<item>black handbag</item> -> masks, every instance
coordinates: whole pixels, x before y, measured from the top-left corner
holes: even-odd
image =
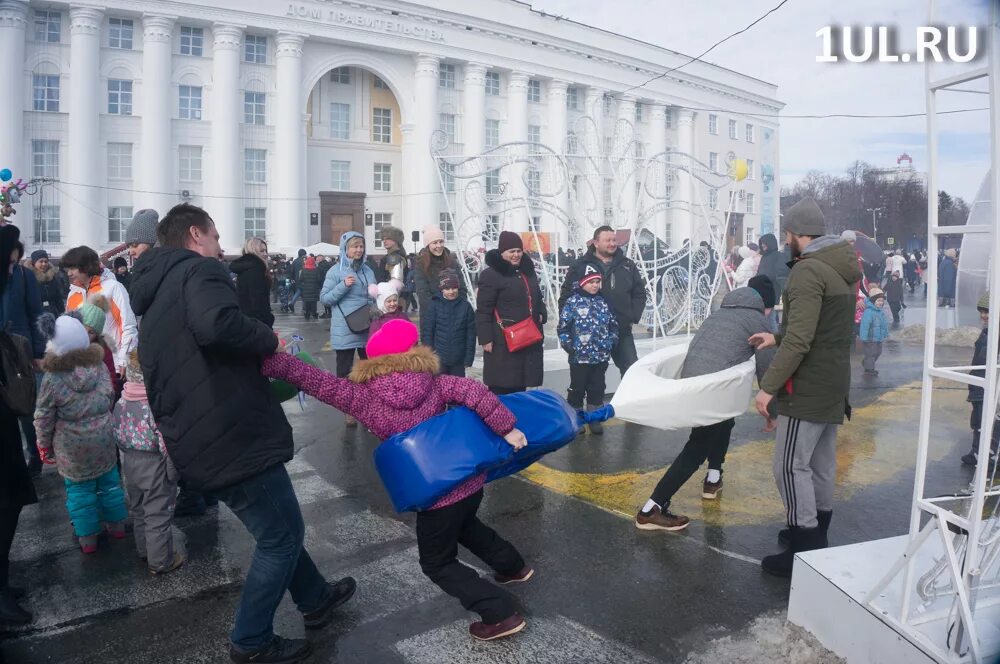
[[[338,309],[344,318],[349,330],[356,334],[367,333],[370,327],[371,321],[371,310],[370,305],[366,304],[346,315],[338,303]]]

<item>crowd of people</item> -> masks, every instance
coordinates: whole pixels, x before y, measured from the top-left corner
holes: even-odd
[[[287,589],[310,630],[324,627],[357,589],[353,578],[328,583],[305,550],[302,513],[284,465],[294,454],[292,429],[270,389],[269,379],[283,380],[344,412],[347,427],[362,425],[381,439],[403,432],[454,405],[466,405],[516,450],[526,444],[513,416],[498,397],[543,385],[544,331],[554,304],[558,342],[568,355],[571,379],[566,399],[573,408],[596,410],[604,404],[607,371],[612,361],[623,376],[638,358],[633,332],[647,305],[646,275],[619,247],[615,229],[602,225],[580,256],[559,250],[568,265],[557,303],[546,303],[533,260],[518,233],[501,232],[475,284],[468,280],[437,224],[424,227],[420,252],[406,256],[402,231],[389,225],[379,230],[384,256],[370,257],[363,234],[343,232],[336,257],[311,256],[303,248],[291,262],[273,259],[263,238],[246,239],[240,257],[225,263],[216,226],[204,209],[181,203],[161,218],[153,209],[137,212],[125,235],[132,266],[122,257],[106,268],[93,248],[68,249],[56,267],[44,250],[35,250],[26,261],[17,226],[0,225],[0,256],[9,257],[8,269],[0,271],[3,370],[19,360],[32,369],[5,385],[0,413],[0,622],[29,623],[33,618],[18,602],[24,591],[9,584],[9,555],[21,509],[37,501],[33,483],[45,463],[54,465],[65,485],[67,513],[83,555],[97,552],[100,533],[123,540],[130,520],[136,549],[154,576],[174,572],[186,563],[171,539],[171,522],[221,500],[240,520],[257,543],[229,640],[234,662],[294,662],[310,652],[307,640],[281,638],[272,632],[273,614]],[[819,206],[807,198],[784,214],[785,246],[769,233],[724,261],[733,287],[692,338],[680,377],[686,378],[721,372],[756,356],[760,388],[755,405],[777,440],[773,472],[786,511],[785,549],[763,561],[764,570],[787,577],[796,552],[825,547],[832,514],[837,429],[849,415],[850,351],[858,337],[865,344],[864,371],[872,375],[889,327],[882,308],[886,300],[898,325],[904,285],[915,291],[927,257],[890,255],[884,273],[868,276],[851,232],[829,236]],[[535,572],[514,547],[477,518],[486,475],[476,475],[455,488],[416,519],[420,566],[429,579],[482,618],[469,627],[472,637],[487,641],[515,634],[527,624],[504,585],[527,581]],[[708,460],[702,495],[711,500],[723,489],[723,467],[734,419],[692,429],[689,440],[634,519],[638,529],[676,531],[687,527],[690,518],[670,512],[671,497]],[[280,298],[290,313],[301,298],[305,320],[327,318],[335,370],[330,374],[281,351],[272,305]],[[456,559],[459,542],[495,571],[493,584]],[[962,462],[975,464],[983,395],[970,388],[974,444]],[[478,351],[483,355],[482,382],[465,377]],[[947,250],[938,273],[944,281],[957,256]],[[985,362],[985,328],[972,362]],[[591,434],[602,434],[600,422],[589,423]]]

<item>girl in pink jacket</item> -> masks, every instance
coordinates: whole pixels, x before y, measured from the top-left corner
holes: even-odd
[[[477,414],[491,429],[518,450],[526,444],[524,436],[515,426],[515,416],[481,383],[475,380],[439,374],[439,360],[430,348],[417,345],[419,331],[411,322],[397,319],[387,322],[367,342],[368,359],[358,362],[345,380],[285,354],[272,355],[263,364],[264,375],[293,384],[301,390],[357,419],[381,440],[403,432],[444,411],[449,404],[464,405]],[[469,626],[470,634],[478,640],[492,640],[519,632],[527,625],[512,596],[457,560],[457,544],[461,544],[495,570],[494,580],[501,585],[527,581],[534,573],[515,548],[477,517],[486,477],[484,472],[459,485],[427,510],[418,512],[416,526],[421,570],[444,591],[459,599],[464,608],[479,614],[482,620]]]

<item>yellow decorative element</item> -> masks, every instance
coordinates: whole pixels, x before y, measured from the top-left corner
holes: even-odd
[[[737,181],[742,181],[748,176],[748,166],[746,161],[742,159],[736,159],[731,164],[729,175]]]

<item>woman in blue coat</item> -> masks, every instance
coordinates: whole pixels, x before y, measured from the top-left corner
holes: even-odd
[[[320,295],[320,301],[331,309],[330,343],[336,354],[336,376],[346,378],[353,366],[355,354],[366,360],[365,347],[367,342],[370,315],[354,313],[360,310],[368,313],[373,303],[368,287],[376,282],[374,271],[365,263],[365,241],[361,234],[351,231],[343,234],[340,239],[340,261],[328,271]],[[354,332],[349,328],[348,317],[356,322],[355,329],[364,331]],[[353,418],[347,417],[348,426],[357,425]],[[360,318],[364,318],[362,326]]]

